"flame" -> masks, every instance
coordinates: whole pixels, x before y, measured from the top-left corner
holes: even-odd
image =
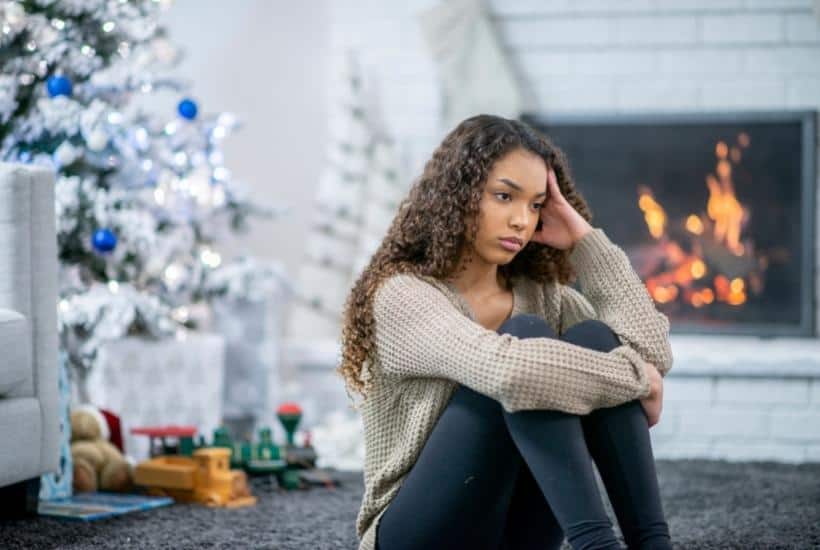
[[[692,233],[698,235],[702,234],[704,229],[704,225],[699,217],[693,214],[687,217],[685,224],[686,229]]]
[[[756,267],[760,270],[747,273],[748,281],[738,276],[730,278],[720,273],[710,275],[708,266],[702,255],[703,244],[721,247],[729,253],[741,257],[754,251],[741,243],[741,233],[744,223],[750,218],[750,211],[739,202],[735,193],[732,177],[733,165],[739,163],[742,158],[742,150],[750,145],[750,136],[742,131],[737,136],[737,144],[730,146],[725,141],[718,141],[715,145],[716,166],[714,172],[706,175],[705,182],[709,192],[704,215],[689,214],[684,221],[684,229],[693,236],[693,253],[687,252],[666,234],[668,219],[665,209],[654,197],[649,186],[639,185],[638,206],[643,213],[645,222],[652,237],[657,240],[663,257],[671,267],[665,271],[647,278],[645,284],[652,298],[659,303],[669,303],[680,298],[695,308],[703,307],[716,301],[737,306],[746,302],[748,289],[758,294],[762,291],[763,281],[760,274],[769,263],[766,257],[757,258]],[[706,284],[698,288],[693,287],[694,283]]]
[[[714,222],[713,235],[717,241],[725,244],[728,249],[738,256],[743,254],[743,246],[739,243],[741,224],[744,218],[744,209],[736,198],[731,180],[728,176],[719,180],[709,173],[706,178],[707,185],[710,194],[707,204],[707,214]],[[718,172],[722,171],[719,164]]]
[[[648,189],[639,194],[638,206],[644,213],[644,218],[651,235],[658,240],[665,232],[667,217],[665,211],[661,206],[651,195]]]

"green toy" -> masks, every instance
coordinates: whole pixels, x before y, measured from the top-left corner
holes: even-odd
[[[286,432],[287,442],[282,446],[274,444],[271,427],[263,427],[258,430],[258,441],[234,441],[226,427],[222,426],[215,429],[211,446],[231,449],[230,468],[243,468],[248,474],[261,475],[276,475],[279,485],[288,490],[301,488],[303,484],[302,471],[319,472],[316,468],[317,456],[308,436],[301,447],[294,445],[294,435],[302,416],[302,409],[295,402],[286,402],[277,409],[276,413]],[[146,435],[151,438],[152,457],[158,454],[177,454],[191,456],[196,449],[208,446],[202,434],[194,442],[195,426],[163,426],[159,427],[132,429],[132,433]],[[170,443],[168,439],[175,440],[177,444]],[[304,479],[312,479],[309,475]]]
[[[277,410],[277,416],[285,429],[287,434],[287,439],[288,445],[294,446],[294,433],[301,419],[302,413],[301,408],[295,403],[289,402],[281,405]]]

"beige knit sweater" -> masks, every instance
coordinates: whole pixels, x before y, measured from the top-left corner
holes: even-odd
[[[406,274],[394,275],[382,282],[373,299],[375,355],[368,375],[374,377],[371,392],[357,407],[362,413],[366,451],[364,470],[365,490],[356,522],[360,550],[374,550],[377,524],[409,472],[455,389],[460,383],[499,402],[505,410],[550,409],[581,415],[599,408],[614,406],[649,395],[649,382],[644,370],[645,361],[655,365],[664,377],[672,365],[668,317],[656,310],[652,299],[621,248],[611,242],[603,230],[596,227],[573,246],[569,259],[576,270],[582,294],[570,286],[556,283],[539,284],[524,276],[513,279],[513,314],[530,313],[543,317],[558,334],[581,320],[595,318],[604,322],[618,335],[622,345],[605,353],[551,338],[519,338],[489,330],[478,324],[465,298],[451,285],[433,278]]]

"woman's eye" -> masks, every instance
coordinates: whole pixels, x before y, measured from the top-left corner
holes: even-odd
[[[501,196],[509,197],[510,195],[509,193],[503,192],[494,193],[496,197]],[[534,206],[538,209],[539,209],[543,208],[544,204],[542,203],[534,203]],[[504,200],[503,197],[502,200]]]

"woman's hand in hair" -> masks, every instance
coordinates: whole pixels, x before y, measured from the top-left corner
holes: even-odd
[[[574,208],[561,193],[554,170],[549,166],[547,182],[547,197],[540,211],[540,228],[537,228],[530,241],[532,241],[559,249],[565,250],[571,247],[590,231],[592,227]]]

